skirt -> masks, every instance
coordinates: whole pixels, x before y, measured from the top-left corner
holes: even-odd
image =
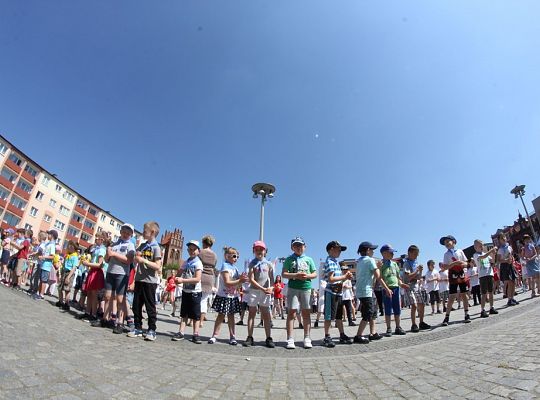
[[[104,288],[105,283],[103,270],[100,268],[91,268],[87,276],[85,284],[84,291],[98,291]]]
[[[526,266],[527,276],[530,277],[535,278],[539,273],[540,275],[540,263],[537,258],[534,258],[534,259],[527,261]]]
[[[221,314],[226,314],[224,315],[231,314],[240,313],[240,305],[238,297],[231,298],[216,296],[212,304],[212,309]]]

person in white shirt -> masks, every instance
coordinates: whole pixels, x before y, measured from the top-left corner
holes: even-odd
[[[489,315],[498,314],[494,307],[493,295],[494,291],[494,272],[491,263],[491,256],[496,254],[498,248],[494,247],[489,252],[484,252],[484,243],[478,239],[474,241],[475,254],[473,256],[473,260],[478,271],[479,281],[481,293],[481,311],[480,318],[487,318]],[[485,310],[485,303],[489,298],[490,307],[489,314]]]
[[[497,262],[499,263],[500,277],[501,281],[503,281],[505,285],[505,293],[508,299],[507,306],[513,306],[519,304],[514,298],[517,275],[513,265],[514,260],[512,247],[508,243],[505,235],[501,233],[498,237],[499,245],[497,252]]]
[[[426,291],[429,293],[429,297],[432,311],[432,316],[435,312],[435,303],[437,306],[437,314],[442,314],[440,307],[441,301],[439,291],[439,281],[440,277],[438,272],[434,270],[435,263],[432,259],[427,262],[428,270],[426,273],[425,278]]]
[[[470,286],[470,292],[474,302],[474,306],[478,305],[481,302],[480,297],[480,288],[478,272],[477,268],[472,260],[470,260],[467,268],[466,275],[469,280]]]

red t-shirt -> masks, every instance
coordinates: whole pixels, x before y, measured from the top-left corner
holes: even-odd
[[[175,279],[173,276],[170,276],[167,280],[167,289],[166,287],[167,292],[173,292],[175,289],[176,288]]]
[[[129,275],[128,285],[132,285],[134,282],[136,269],[135,268],[131,268]]]
[[[31,246],[30,240],[26,239],[25,239],[22,244],[23,247],[18,251],[17,255],[17,259],[28,259],[28,257],[30,249],[30,244]]]
[[[284,286],[283,283],[276,282],[274,286],[274,298],[279,299],[283,298],[282,290]]]

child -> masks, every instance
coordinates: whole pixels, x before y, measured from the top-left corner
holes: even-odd
[[[517,276],[516,272],[513,266],[514,260],[512,247],[508,243],[505,235],[500,233],[498,237],[499,243],[499,247],[497,253],[497,259],[500,265],[500,279],[505,283],[505,293],[508,299],[507,306],[513,306],[519,304],[514,298],[515,290],[515,283]]]
[[[146,241],[138,247],[133,261],[136,265],[133,305],[134,327],[127,335],[129,337],[140,337],[143,335],[142,326],[143,317],[142,310],[143,304],[146,310],[148,323],[148,329],[145,338],[146,341],[156,341],[156,329],[157,315],[155,301],[155,293],[158,282],[158,273],[161,272],[162,264],[161,248],[156,240],[156,236],[159,235],[160,228],[158,222],[151,221],[144,224],[143,231],[143,237]]]
[[[393,312],[396,327],[394,333],[396,335],[406,335],[405,331],[401,328],[400,319],[401,310],[400,291],[400,287],[406,289],[409,287],[400,280],[400,269],[396,262],[393,261],[395,250],[388,244],[382,246],[380,250],[383,258],[380,272],[382,280],[392,293],[390,296],[385,292],[383,290],[384,315],[387,328],[386,332],[386,336],[392,336],[391,321],[391,317]]]
[[[429,294],[429,298],[431,306],[432,312],[432,316],[435,312],[435,303],[437,306],[437,314],[441,314],[440,306],[439,283],[440,276],[438,272],[434,270],[435,263],[432,259],[427,262],[428,268],[425,277],[426,286],[426,290]]]
[[[70,307],[69,304],[69,294],[73,285],[73,281],[76,273],[79,262],[79,256],[78,252],[79,248],[78,244],[73,241],[69,241],[67,247],[67,252],[61,274],[60,282],[58,286],[58,292],[59,300],[55,305],[69,312]]]
[[[343,282],[352,278],[352,273],[349,271],[342,273],[341,267],[337,259],[338,259],[342,251],[346,251],[347,247],[342,245],[337,241],[331,241],[326,246],[326,250],[328,254],[324,266],[324,279],[327,283],[324,298],[325,304],[324,311],[324,332],[325,336],[323,342],[323,346],[330,348],[336,347],[329,333],[332,320],[335,320],[340,336],[339,340],[341,344],[352,344],[352,340],[345,334],[343,326],[343,302],[342,298]]]
[[[221,325],[227,315],[230,339],[229,337],[229,345],[237,345],[237,341],[235,335],[235,327],[234,314],[240,312],[239,292],[238,289],[240,285],[248,280],[246,273],[241,274],[235,264],[238,260],[239,254],[235,248],[229,247],[224,247],[224,253],[225,261],[222,266],[219,277],[218,292],[213,302],[212,307],[218,314],[216,318],[212,337],[208,340],[208,344],[214,344],[217,340]]]
[[[106,268],[105,258],[106,252],[106,248],[104,245],[104,239],[102,235],[95,236],[95,243],[90,252],[91,256],[89,261],[84,260],[82,264],[89,268],[86,283],[87,299],[86,312],[82,319],[92,322],[97,320],[98,302],[98,292],[104,288],[105,281],[104,276],[104,271]]]
[[[249,293],[247,297],[249,309],[247,324],[248,330],[248,335],[246,340],[242,346],[251,346],[254,344],[253,333],[257,309],[259,307],[265,331],[266,337],[265,343],[267,348],[274,348],[275,345],[271,336],[271,322],[270,307],[272,303],[272,294],[274,290],[274,272],[272,263],[266,259],[267,249],[264,241],[255,241],[252,247],[255,258],[248,264],[248,280],[250,283]]]
[[[442,269],[443,271],[449,270],[449,298],[445,317],[441,326],[447,326],[449,322],[450,312],[451,312],[453,303],[457,296],[459,286],[460,294],[463,303],[465,316],[464,323],[471,323],[468,310],[467,285],[465,279],[464,269],[467,265],[467,258],[461,249],[455,249],[457,241],[451,234],[440,238],[440,244],[446,247],[447,251],[444,255]]]
[[[165,310],[165,307],[168,300],[171,305],[171,307],[173,307],[174,301],[174,295],[176,287],[175,279],[169,271],[165,286],[165,289],[161,297],[162,309]],[[202,322],[201,320],[201,324],[202,326]]]
[[[498,248],[494,247],[489,252],[484,252],[484,245],[481,240],[477,239],[474,243],[475,254],[473,255],[473,259],[478,271],[481,296],[481,311],[480,318],[487,318],[491,314],[498,314],[493,305],[494,301],[493,297],[494,293],[494,273],[491,262],[491,256],[496,254]],[[490,305],[489,315],[485,310],[485,305],[488,298]]]
[[[447,302],[449,297],[449,282],[448,271],[442,269],[443,262],[439,262],[439,294],[443,307],[443,313],[446,313],[447,306]]]
[[[524,245],[521,250],[521,257],[526,263],[523,269],[525,271],[530,283],[529,287],[531,291],[531,298],[533,298],[540,294],[540,263],[538,259],[538,255],[535,247],[531,238],[528,234],[525,234],[523,238],[524,241]]]
[[[473,298],[474,306],[478,305],[481,301],[480,290],[479,277],[478,270],[474,262],[471,259],[468,263],[467,272],[466,276],[469,278],[470,286],[470,292]]]
[[[58,237],[57,231],[53,230],[49,230],[47,233],[47,243],[44,245],[42,254],[38,256],[38,259],[41,263],[41,272],[40,279],[39,292],[32,297],[36,300],[43,300],[44,298],[45,291],[49,281],[49,274],[54,273],[53,262],[56,250],[56,241]]]
[[[375,319],[377,316],[377,308],[373,296],[373,284],[374,278],[381,283],[388,297],[393,297],[393,292],[381,278],[379,270],[373,257],[373,252],[378,246],[374,245],[369,242],[363,242],[359,244],[358,252],[360,256],[357,263],[357,271],[356,294],[360,301],[360,307],[362,318],[358,328],[357,334],[354,338],[354,343],[358,343],[367,344],[371,341],[383,339],[375,330]],[[362,335],[365,328],[369,323],[370,334],[368,338]]]
[[[33,234],[32,230],[18,229],[17,231],[18,237],[20,243],[14,242],[11,243],[12,247],[13,247],[19,251],[13,256],[17,259],[16,263],[15,268],[12,275],[12,287],[15,289],[20,289],[19,285],[23,279],[23,275],[26,271],[27,267],[28,257],[31,247],[31,241]]]
[[[403,271],[404,283],[409,285],[408,289],[405,289],[404,293],[408,303],[411,307],[411,332],[416,333],[422,330],[426,330],[431,328],[431,326],[424,322],[424,316],[425,306],[428,302],[426,291],[422,292],[420,285],[418,283],[422,276],[423,266],[418,264],[417,260],[419,253],[419,248],[415,245],[409,246],[407,256],[404,260]],[[419,325],[416,324],[416,312],[418,309]]]
[[[272,310],[273,314],[273,318],[276,318],[276,315],[279,315],[283,320],[284,318],[283,293],[282,292],[284,286],[280,275],[277,275],[275,280],[273,293],[274,301],[274,306]]]
[[[309,301],[311,286],[311,279],[317,278],[316,267],[313,259],[304,254],[306,246],[304,241],[301,237],[297,237],[291,240],[291,247],[293,254],[287,257],[283,265],[282,277],[288,279],[287,292],[287,320],[286,324],[287,336],[287,349],[294,349],[295,345],[293,335],[293,326],[296,316],[297,310],[301,310],[303,320],[304,338],[304,348],[308,349],[312,348],[312,344],[310,336],[311,323],[310,318],[310,306]]]
[[[0,260],[2,270],[1,281],[3,284],[8,283],[9,277],[8,265],[11,255],[10,248],[11,250],[11,244],[13,231],[10,229],[6,230],[3,230],[1,238],[2,242],[2,249],[1,262]]]
[[[189,318],[193,319],[193,335],[191,341],[196,344],[201,344],[202,342],[199,336],[199,332],[201,309],[202,288],[201,283],[203,265],[198,256],[200,249],[199,241],[194,240],[190,240],[187,245],[189,257],[179,269],[175,280],[177,284],[183,284],[181,309],[180,314],[181,320],[179,326],[179,331],[170,340],[177,341],[184,339],[184,330]]]

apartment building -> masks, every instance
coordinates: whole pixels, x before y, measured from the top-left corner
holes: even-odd
[[[65,246],[69,240],[76,240],[81,246],[88,248],[93,242],[93,236],[97,233],[104,231],[110,233],[114,240],[118,239],[121,225],[123,221],[93,203],[46,170],[7,140],[4,136],[0,135],[0,227],[4,229],[22,227],[31,229],[36,233],[53,229],[58,230],[60,243]],[[136,232],[136,237],[140,236],[141,232]]]

